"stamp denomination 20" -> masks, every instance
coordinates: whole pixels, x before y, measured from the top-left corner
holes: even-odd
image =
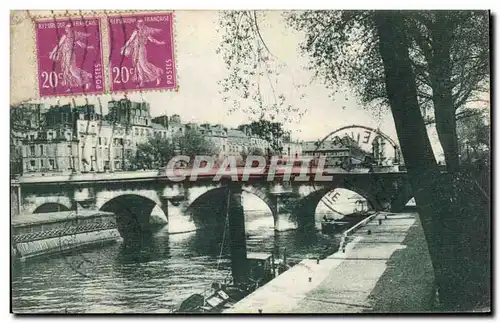
[[[38,88],[40,97],[91,94],[100,94],[105,92],[104,79],[103,60],[99,19],[94,17],[83,18],[40,20],[35,23],[37,50],[38,72]]]
[[[108,17],[110,52],[111,91],[118,92],[138,90],[175,89],[177,85],[174,56],[173,33],[173,13],[164,13],[162,14],[136,14],[124,16]]]

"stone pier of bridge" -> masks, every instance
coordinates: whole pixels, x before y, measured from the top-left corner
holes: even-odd
[[[137,172],[133,174],[80,174],[68,177],[58,176],[49,176],[41,178],[29,177],[22,177],[11,184],[11,197],[15,203],[11,203],[14,209],[13,215],[18,213],[29,214],[45,212],[66,211],[81,209],[112,212],[117,214],[118,220],[127,218],[128,225],[140,230],[152,222],[166,222],[170,233],[184,232],[224,223],[224,205],[228,202],[225,188],[228,184],[227,180],[214,181],[213,176],[198,177],[196,181],[171,182],[168,178],[146,172]],[[372,209],[382,210],[399,205],[403,206],[412,197],[405,173],[378,173],[370,174],[345,172],[332,175],[332,179],[327,182],[315,182],[313,177],[308,181],[296,181],[279,177],[269,182],[266,176],[248,179],[248,181],[235,183],[242,191],[255,195],[267,205],[274,219],[275,229],[280,231],[318,224],[320,219],[315,218],[315,209],[322,197],[336,188],[344,188],[355,192],[366,198]],[[158,211],[161,216],[151,219],[152,210]]]

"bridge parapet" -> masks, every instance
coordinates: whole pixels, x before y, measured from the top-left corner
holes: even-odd
[[[130,202],[135,201],[147,209],[147,213],[157,206],[164,212],[170,223],[179,222],[185,227],[192,227],[193,219],[183,215],[200,198],[216,198],[219,206],[223,206],[223,199],[216,194],[208,193],[218,191],[230,182],[226,179],[213,181],[214,175],[199,175],[197,181],[185,180],[181,182],[173,182],[155,172],[124,172],[116,179],[119,173],[105,174],[99,177],[94,174],[83,174],[71,177],[70,181],[57,182],[63,177],[47,177],[41,182],[35,181],[33,177],[19,179],[21,207],[29,213],[35,212],[41,205],[49,203],[59,205],[64,209],[73,210],[78,205],[88,209],[100,210],[110,201],[119,201],[123,197],[138,196],[138,199],[124,199]],[[283,180],[283,173],[270,182],[263,174],[252,177],[247,182],[239,182],[243,190],[257,196],[268,205],[274,217],[277,228],[282,228],[284,223],[290,219],[291,213],[295,210],[295,222],[299,217],[311,218],[320,199],[330,191],[336,188],[345,188],[356,192],[364,197],[377,209],[380,205],[390,203],[398,192],[408,195],[409,186],[404,172],[349,173],[344,171],[333,174],[330,181],[314,182],[314,177],[310,177],[308,181],[295,181],[293,176],[288,180]],[[184,216],[181,218],[173,218],[176,216]]]

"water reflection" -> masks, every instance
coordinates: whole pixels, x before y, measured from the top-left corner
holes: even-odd
[[[90,313],[112,312],[131,313],[165,312],[173,308],[193,293],[206,291],[214,280],[225,280],[230,274],[229,245],[222,245],[223,230],[204,230],[181,234],[169,235],[166,227],[154,234],[152,240],[141,249],[126,247],[120,243],[94,250],[83,251],[83,255],[93,263],[88,276],[83,276],[72,269],[67,260],[62,257],[52,257],[14,267],[12,287],[13,308],[15,312]],[[249,252],[274,252],[276,256],[281,258],[285,250],[289,260],[296,262],[306,257],[314,257],[335,251],[339,240],[337,236],[326,236],[315,231],[307,232],[299,231],[275,232],[272,216],[263,214],[257,215],[253,214],[246,223],[247,239],[247,248]]]

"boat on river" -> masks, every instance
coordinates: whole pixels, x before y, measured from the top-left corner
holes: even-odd
[[[368,216],[373,213],[373,211],[363,210],[360,211],[356,210],[353,213],[345,215],[341,220],[336,220],[332,218],[328,218],[327,216],[323,217],[321,224],[321,232],[325,234],[333,233],[337,233],[347,228],[360,221]]]
[[[321,221],[321,232],[324,233],[335,233],[339,231],[345,226],[350,223],[347,221],[338,221],[334,219],[325,219]]]
[[[231,308],[234,304],[242,299],[286,270],[287,268],[284,262],[275,262],[273,254],[267,253],[248,253],[247,257],[249,273],[245,282],[235,285],[231,283],[227,284],[212,283],[212,291],[207,295],[197,293],[192,295],[182,302],[180,305],[173,313],[219,313],[228,308]]]

